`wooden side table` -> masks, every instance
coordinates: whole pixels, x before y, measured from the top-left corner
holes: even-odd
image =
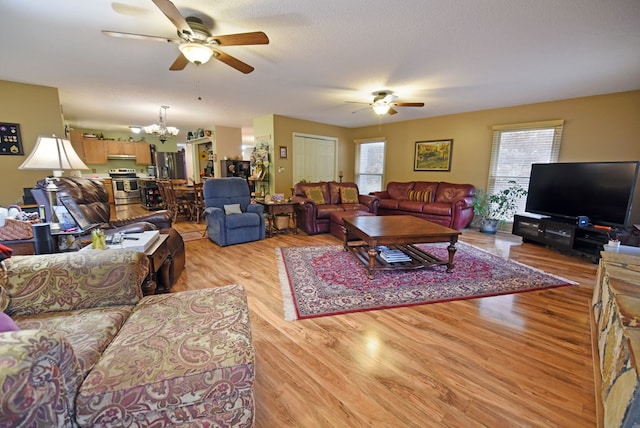
[[[276,229],[275,225],[276,217],[277,215],[286,214],[289,218],[293,220],[294,225],[293,230],[294,234],[297,234],[297,219],[295,209],[296,202],[267,203],[260,201],[256,201],[263,206],[266,219],[268,224],[267,233],[268,237],[272,237],[276,233],[287,232],[291,230],[288,226],[286,229]]]

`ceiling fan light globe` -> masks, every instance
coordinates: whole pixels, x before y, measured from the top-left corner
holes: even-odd
[[[179,47],[180,52],[186,57],[188,61],[198,65],[208,62],[213,54],[213,50],[209,47],[205,45],[197,43],[181,43]]]
[[[390,109],[391,106],[388,104],[374,104],[373,107],[374,112],[379,115],[383,115],[387,113]]]

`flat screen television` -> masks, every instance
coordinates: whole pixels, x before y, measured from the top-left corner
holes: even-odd
[[[587,216],[591,224],[625,228],[640,223],[640,186],[638,182],[640,174],[640,162],[636,161],[621,162],[550,163],[532,165],[525,211],[573,221],[580,216]]]

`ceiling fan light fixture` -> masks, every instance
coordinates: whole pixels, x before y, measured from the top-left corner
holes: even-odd
[[[188,61],[198,65],[208,62],[213,54],[213,50],[209,47],[205,45],[197,43],[189,42],[187,43],[180,43],[179,48],[180,52],[186,57]]]
[[[374,104],[372,107],[375,113],[379,115],[383,115],[386,114],[390,110],[391,106],[390,104]]]

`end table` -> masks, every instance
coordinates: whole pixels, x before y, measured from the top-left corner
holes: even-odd
[[[297,234],[297,218],[295,208],[296,202],[266,203],[262,201],[257,201],[257,203],[261,204],[264,208],[265,217],[268,223],[267,232],[268,237],[272,237],[276,233],[291,231],[289,227],[285,229],[276,229],[275,225],[276,215],[284,214],[293,220],[294,225],[293,230],[294,234]]]

